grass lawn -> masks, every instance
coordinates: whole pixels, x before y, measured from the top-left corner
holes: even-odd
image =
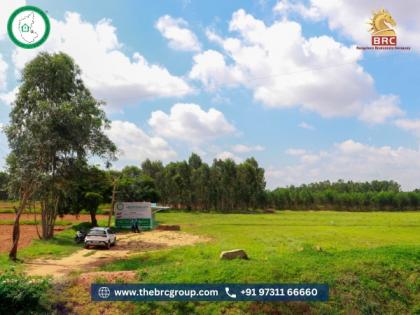
[[[166,314],[329,314],[420,314],[420,212],[353,212],[305,211],[299,212],[284,211],[273,214],[221,214],[159,213],[156,218],[160,223],[181,225],[182,231],[207,236],[213,240],[208,243],[139,254],[129,259],[116,261],[102,266],[103,271],[135,270],[138,274],[139,282],[154,283],[324,283],[330,284],[330,301],[326,303],[317,302],[309,303],[298,302],[282,303],[238,302],[211,303],[207,302],[189,303],[119,303],[113,304],[127,314],[135,313]],[[75,229],[69,229],[56,235],[54,240],[46,241],[35,241],[28,247],[19,252],[19,258],[26,259],[40,257],[56,257],[68,255],[80,248],[73,240]],[[222,250],[244,248],[250,257],[249,261],[221,261],[218,256]],[[60,291],[59,299],[63,301],[80,301],[82,292],[76,286]],[[0,269],[10,266],[4,254],[0,256]]]
[[[263,283],[267,282],[286,283],[328,283],[330,287],[330,301],[326,303],[253,303],[249,302],[229,303],[137,303],[138,311],[162,314],[180,312],[207,314],[224,312],[230,314],[242,313],[317,314],[416,314],[420,313],[420,213],[388,213],[380,212],[360,213],[338,212],[295,212],[286,211],[275,214],[244,215],[234,214],[229,215],[211,214],[161,213],[156,218],[162,223],[181,225],[183,231],[212,237],[212,242],[199,245],[143,254],[128,260],[122,260],[104,266],[102,270],[137,270],[140,282],[151,283]],[[250,261],[220,261],[218,257],[221,250],[244,248],[250,257]],[[317,245],[322,251],[316,250]]]

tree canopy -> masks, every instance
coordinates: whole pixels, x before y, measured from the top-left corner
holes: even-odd
[[[96,156],[109,160],[113,160],[116,147],[104,133],[104,129],[109,127],[109,123],[101,107],[102,103],[96,100],[85,86],[81,78],[81,71],[72,58],[63,53],[50,54],[46,53],[41,53],[23,67],[22,81],[10,114],[10,122],[5,129],[11,151],[7,159],[8,171],[11,176],[10,187],[15,196],[26,203],[28,198],[34,197],[41,202],[42,212],[42,234],[44,238],[52,237],[54,222],[59,210],[60,202],[63,198],[67,187],[71,185],[77,170],[85,165],[89,156]]]

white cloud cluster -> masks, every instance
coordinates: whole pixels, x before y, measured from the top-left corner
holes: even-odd
[[[223,113],[211,107],[208,111],[203,110],[199,105],[195,104],[177,103],[171,109],[169,115],[162,111],[153,111],[148,122],[157,134],[166,138],[181,140],[196,144],[225,135],[233,133],[236,129],[232,124],[228,122]]]
[[[420,119],[399,119],[395,121],[395,125],[400,128],[406,131],[408,131],[414,134],[415,136],[420,137]]]
[[[0,100],[3,102],[8,106],[14,101],[18,92],[18,87],[17,85],[14,89],[4,93],[0,93]]]
[[[216,159],[225,160],[229,159],[235,161],[236,163],[240,163],[244,160],[238,156],[229,151],[224,151],[219,153],[215,156]]]
[[[7,23],[10,16],[14,10],[21,6],[25,5],[26,2],[21,0],[12,1],[14,2],[9,1],[2,3],[0,13],[0,40],[6,39],[7,31]],[[0,54],[0,92],[6,88],[7,72],[8,66],[4,59],[2,54]],[[4,102],[6,101],[5,96],[5,94],[0,94],[0,100]]]
[[[287,16],[291,13],[297,13],[305,18],[316,20],[320,19],[321,14],[318,9],[318,8],[314,6],[310,7],[305,6],[303,3],[286,0],[282,0],[277,3],[273,9],[274,11],[275,12],[281,15]]]
[[[393,117],[402,116],[404,113],[398,105],[399,103],[399,98],[394,95],[383,95],[364,107],[359,117],[363,121],[374,124],[377,123],[384,123],[388,118]]]
[[[220,86],[236,86],[238,83],[243,81],[243,75],[238,67],[231,67],[227,65],[224,57],[221,53],[214,50],[207,50],[202,53],[198,54],[193,57],[194,64],[190,72],[189,77],[192,79],[201,81],[207,89],[214,90]]]
[[[117,146],[120,151],[120,158],[124,160],[135,161],[141,161],[148,158],[151,159],[168,160],[176,157],[177,156],[176,152],[172,149],[166,141],[160,137],[149,136],[140,128],[133,123],[127,121],[123,121],[115,120],[117,121],[112,121],[110,129],[105,130],[105,132],[109,137]]]
[[[188,23],[184,20],[180,18],[174,18],[168,15],[166,15],[159,18],[155,25],[155,26],[165,38],[169,41],[169,45],[172,49],[184,51],[201,51],[201,46],[196,36],[188,27]]]
[[[334,181],[339,179],[359,181],[368,181],[377,179],[390,180],[395,180],[402,184],[404,189],[412,189],[420,187],[418,180],[420,176],[420,150],[416,150],[402,147],[394,148],[387,146],[377,147],[361,143],[350,139],[336,144],[328,150],[316,152],[308,152],[304,150],[299,151],[294,149],[288,153],[296,153],[297,163],[291,166],[279,168],[270,168],[267,172],[267,176],[270,187],[283,186],[294,184],[310,183],[315,181],[328,180]]]
[[[2,54],[0,54],[0,90],[4,90],[6,88],[7,72],[8,66],[6,62],[4,60]]]
[[[51,17],[51,33],[47,42],[41,48],[29,50],[16,49],[12,57],[17,69],[22,69],[26,63],[41,51],[57,52],[62,51],[72,56],[83,71],[82,77],[87,85],[92,91],[93,95],[98,98],[106,101],[111,105],[120,107],[147,99],[159,97],[180,97],[192,92],[192,88],[181,78],[170,74],[168,70],[160,65],[150,64],[138,51],[130,58],[122,50],[123,46],[119,41],[116,33],[116,29],[108,19],[103,19],[94,25],[82,20],[80,14],[67,12],[64,21],[58,21]]]
[[[370,38],[369,27],[367,23],[372,17],[372,12],[385,8],[390,12],[397,24],[396,30],[399,44],[412,47],[420,52],[420,44],[418,40],[418,35],[420,31],[420,21],[418,18],[418,12],[420,12],[420,2],[416,0],[394,1],[396,0],[370,0],[372,1],[356,0],[351,1],[343,0],[326,1],[324,0],[310,0],[307,7],[300,2],[284,0],[278,2],[274,9],[277,12],[286,15],[291,12],[295,12],[306,18],[316,20],[327,19],[330,29],[339,31],[343,34],[351,38],[361,45],[370,45]]]
[[[7,23],[10,16],[13,12],[15,10],[20,7],[25,5],[27,1],[23,0],[15,0],[13,1],[2,1],[1,5],[0,16],[0,40],[4,39],[7,34]]]
[[[358,63],[362,57],[362,51],[344,45],[327,36],[304,38],[300,24],[286,19],[279,20],[268,26],[262,21],[255,18],[241,9],[234,13],[228,29],[239,34],[235,37],[222,38],[210,30],[207,34],[208,38],[222,46],[225,55],[213,50],[204,51],[194,57],[194,63],[189,75],[193,79],[201,81],[204,86],[211,89],[224,86],[242,85],[252,90],[255,99],[270,107],[283,108],[298,106],[304,110],[316,112],[325,117],[342,116],[355,116],[372,123],[383,122],[397,112],[396,97],[391,95],[380,95],[375,91],[373,78]],[[369,104],[375,104],[368,108]]]
[[[306,152],[306,150],[304,149],[294,148],[290,148],[286,150],[286,154],[293,156],[301,156],[305,154]]]
[[[232,150],[237,153],[241,153],[258,152],[266,150],[264,149],[266,148],[260,145],[251,146],[242,144],[237,144],[232,147]]]

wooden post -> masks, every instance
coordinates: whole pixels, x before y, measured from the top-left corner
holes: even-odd
[[[114,210],[115,202],[116,191],[118,179],[115,179],[114,177],[113,184],[112,199],[111,204],[111,208],[109,214],[108,223],[108,227],[112,226],[111,225],[111,222]]]

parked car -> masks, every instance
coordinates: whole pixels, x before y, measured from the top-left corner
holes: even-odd
[[[116,235],[114,231],[113,232],[111,228],[105,227],[95,227],[90,230],[86,236],[84,241],[85,247],[85,248],[89,248],[91,246],[103,246],[109,249],[112,246],[116,244]]]

